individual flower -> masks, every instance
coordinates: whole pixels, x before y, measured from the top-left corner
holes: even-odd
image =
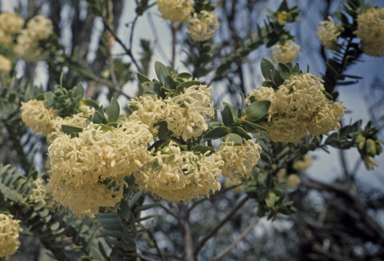
[[[360,14],[356,20],[358,24],[357,29],[354,33],[361,39],[361,46],[364,53],[370,56],[379,57],[384,56],[384,44],[383,46],[384,38],[384,8],[371,8],[362,14]]]
[[[35,133],[42,132],[43,135],[47,137],[51,133],[53,129],[52,120],[57,117],[57,111],[52,108],[47,108],[45,101],[35,100],[31,100],[26,103],[22,102],[21,111],[22,109],[21,116],[22,120],[27,126],[32,128]]]
[[[0,14],[0,28],[7,34],[11,35],[18,34],[22,28],[24,24],[24,20],[17,14],[13,13],[4,12]]]
[[[292,174],[287,177],[287,183],[286,188],[290,189],[295,188],[301,183],[301,180],[298,175],[294,174]]]
[[[309,168],[312,165],[313,157],[309,155],[305,155],[302,159],[296,160],[293,165],[293,168],[298,171],[300,172],[305,170]]]
[[[0,257],[5,257],[6,260],[8,260],[10,255],[12,255],[16,252],[20,245],[19,236],[19,232],[23,230],[22,229],[19,224],[21,222],[18,220],[13,219],[13,215],[0,213]]]
[[[187,22],[188,32],[192,38],[196,41],[205,41],[211,38],[212,38],[216,31],[220,26],[220,24],[215,13],[202,10],[200,14],[194,13],[192,18],[191,16]]]
[[[204,85],[195,85],[188,88],[182,93],[176,96],[169,101],[170,107],[165,111],[164,119],[167,124],[168,129],[172,131],[174,137],[181,138],[185,141],[194,137],[201,135],[204,130],[205,132],[208,128],[207,122],[213,117],[215,112],[211,98],[211,92],[212,88]]]
[[[322,26],[318,28],[317,29],[317,34],[320,40],[327,50],[328,49],[333,50],[337,50],[337,38],[340,34],[341,29],[342,31],[342,27],[340,24],[336,25],[335,25],[333,20],[331,16],[328,16],[329,21],[323,21],[318,24]]]
[[[271,58],[274,63],[286,63],[291,62],[292,64],[299,54],[300,48],[300,46],[296,44],[291,40],[287,40],[284,44],[280,45],[282,44],[275,45],[271,47],[272,52],[271,53]]]
[[[36,40],[43,40],[48,39],[49,35],[53,33],[53,25],[51,20],[41,15],[37,15],[32,18],[32,19],[28,21],[27,25],[28,29]]]
[[[251,174],[252,170],[257,164],[260,158],[261,147],[253,141],[244,139],[244,145],[234,145],[234,141],[227,141],[221,142],[218,152],[221,156],[225,163],[222,167],[222,175],[232,179],[248,178]]]
[[[163,198],[177,201],[181,200],[185,202],[191,199],[204,195],[209,196],[209,191],[215,191],[220,189],[220,184],[218,181],[221,175],[221,167],[224,163],[219,154],[215,153],[208,155],[209,152],[202,154],[196,154],[191,151],[182,151],[181,148],[171,141],[169,145],[158,151],[146,165],[143,171],[136,172],[135,177],[140,189],[154,193]]]
[[[7,46],[11,46],[13,43],[13,39],[12,35],[10,35],[6,33],[1,28],[0,31],[0,44],[6,45]]]
[[[29,198],[31,201],[37,204],[37,203],[42,202],[43,207],[44,206],[47,205],[46,199],[47,197],[47,190],[45,182],[41,177],[40,175],[37,179],[30,183],[30,187],[32,187],[32,192]]]
[[[193,2],[186,0],[159,0],[157,1],[158,7],[158,9],[164,19],[170,20],[173,22],[182,22],[189,18],[194,11],[193,4]]]
[[[0,70],[3,74],[7,73],[11,70],[12,66],[12,64],[10,60],[2,55],[0,55]]]
[[[376,160],[372,157],[368,155],[365,155],[363,159],[365,166],[367,170],[373,170],[375,165],[377,167],[379,166]]]

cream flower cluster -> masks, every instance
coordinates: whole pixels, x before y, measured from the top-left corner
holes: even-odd
[[[328,49],[333,50],[337,50],[337,38],[340,34],[340,32],[342,28],[340,24],[336,25],[335,25],[333,20],[331,16],[328,16],[329,21],[323,21],[318,24],[322,26],[318,28],[317,29],[317,34],[320,40],[327,50]]]
[[[358,16],[357,21],[358,25],[358,29],[354,32],[361,40],[361,44],[363,52],[368,55],[376,57],[380,57],[384,56],[384,44],[383,46],[384,39],[384,8],[371,8],[364,13]]]
[[[221,142],[218,152],[221,156],[225,163],[222,169],[222,175],[234,180],[240,180],[241,177],[245,178],[249,177],[253,169],[257,164],[260,158],[261,147],[252,140],[244,140],[244,145],[239,146],[235,146],[233,141],[229,141]]]
[[[12,64],[10,60],[4,56],[2,55],[0,55],[0,71],[5,74],[6,73],[7,73],[11,70],[12,66]]]
[[[141,122],[148,125],[152,133],[156,135],[158,127],[154,127],[154,124],[164,120],[167,123],[168,129],[172,131],[174,137],[186,140],[201,135],[203,131],[208,129],[207,121],[214,116],[214,110],[213,103],[211,100],[211,90],[213,89],[203,85],[196,85],[188,88],[182,93],[172,98],[162,99],[157,97],[147,96],[141,97],[135,100],[131,100],[131,104],[137,107],[137,109],[129,118],[139,118]]]
[[[30,183],[30,185],[32,188],[32,192],[29,198],[32,202],[37,203],[42,202],[43,206],[47,205],[46,198],[47,200],[47,190],[45,182],[41,177],[40,175],[37,179]]]
[[[299,171],[303,171],[307,169],[312,165],[313,157],[309,155],[307,155],[303,157],[303,159],[298,160],[294,162],[293,167],[295,170]]]
[[[53,130],[52,120],[53,120],[57,117],[57,111],[52,108],[47,108],[45,101],[35,100],[31,100],[26,103],[22,102],[21,111],[22,109],[21,116],[22,120],[27,126],[32,128],[35,133],[42,132],[43,135],[47,137]]]
[[[301,182],[301,180],[299,176],[295,174],[292,174],[287,177],[287,182],[286,180],[287,184],[286,187],[287,189],[294,188],[298,187],[298,186]]]
[[[186,202],[201,195],[209,196],[209,191],[212,190],[213,192],[220,189],[220,184],[218,181],[221,175],[221,168],[224,163],[219,153],[197,155],[191,151],[183,151],[171,141],[168,146],[158,151],[147,164],[143,170],[135,173],[136,180],[140,189],[154,193],[163,198],[177,201],[182,200]]]
[[[12,215],[8,214],[0,214],[0,257],[5,257],[6,260],[8,260],[9,256],[15,253],[19,247],[20,245],[19,236],[19,232],[23,230],[22,229],[19,224],[21,222],[18,220],[14,220]]]
[[[339,102],[328,103],[323,92],[324,88],[321,79],[309,73],[291,75],[289,79],[285,81],[285,85],[281,85],[278,90],[274,92],[272,88],[266,87],[262,87],[251,92],[248,96],[254,96],[256,100],[265,99],[270,100],[272,103],[268,113],[268,121],[259,123],[268,130],[267,134],[274,142],[289,142],[296,143],[307,134],[307,130],[312,135],[326,134],[330,131],[340,128],[339,122],[344,113],[344,108]],[[248,97],[247,102],[251,103]]]
[[[13,35],[18,34],[22,28],[24,24],[24,20],[17,14],[5,12],[4,12],[0,14],[0,44],[5,44],[3,45],[11,46],[13,42]]]
[[[186,0],[159,0],[157,1],[158,7],[158,9],[164,19],[170,20],[173,22],[182,22],[188,19],[194,11],[193,4],[193,2]]]
[[[187,22],[188,32],[192,38],[196,41],[205,41],[213,37],[213,36],[220,26],[220,24],[215,13],[202,10],[200,14],[194,13],[192,18],[191,16]]]
[[[299,56],[300,46],[296,44],[291,40],[287,40],[283,45],[278,44],[271,47],[272,52],[271,53],[271,58],[274,63],[284,63],[293,62],[297,58],[298,54]]]
[[[146,145],[154,139],[148,128],[148,126],[138,121],[125,121],[111,131],[103,131],[100,126],[90,123],[77,137],[71,138],[67,135],[63,134],[58,136],[53,142],[49,148],[49,155],[51,159],[51,168],[52,176],[49,185],[50,190],[55,200],[77,212],[87,211],[89,209],[96,210],[98,206],[112,206],[122,198],[117,198],[116,193],[121,193],[124,182],[123,178],[140,169],[146,162],[149,156]],[[96,202],[87,197],[94,194],[92,187],[98,191],[105,191],[104,196],[99,195]],[[89,204],[88,208],[83,208],[89,200],[95,203],[95,205]],[[109,182],[108,187],[104,188],[103,181]],[[78,199],[76,196],[82,193],[84,195]],[[67,199],[69,194],[71,194],[71,200]]]
[[[171,100],[169,104],[169,110],[166,111],[165,117],[168,127],[173,133],[174,137],[181,138],[185,141],[188,139],[201,135],[203,131],[208,129],[207,121],[213,117],[215,112],[211,98],[211,90],[213,89],[203,85],[188,87],[183,93],[182,93]]]
[[[26,61],[36,61],[40,59],[41,54],[43,50],[39,46],[39,41],[47,39],[53,31],[53,26],[51,20],[41,15],[37,15],[30,20],[27,24],[27,28],[22,30],[20,34],[17,39],[17,44],[14,49],[14,52],[18,55],[22,56]]]

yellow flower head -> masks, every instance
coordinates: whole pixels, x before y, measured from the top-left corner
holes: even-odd
[[[242,177],[247,178],[251,175],[252,170],[257,164],[260,158],[261,147],[253,141],[244,139],[244,144],[240,146],[235,146],[233,141],[227,141],[221,142],[218,152],[221,156],[225,163],[222,168],[222,174],[227,177],[231,179],[238,180]]]
[[[13,38],[12,35],[10,35],[6,33],[1,28],[0,31],[0,44],[2,44],[8,46],[12,46],[13,42]]]
[[[6,260],[8,260],[9,256],[14,254],[16,252],[20,245],[19,236],[19,232],[23,230],[22,229],[19,224],[21,222],[18,220],[14,220],[12,215],[8,214],[0,214],[0,257],[5,257]]]
[[[285,11],[281,11],[283,12],[279,12],[277,18],[278,18],[277,20],[280,25],[284,25],[287,21],[287,12]]]
[[[296,188],[301,182],[301,180],[299,176],[295,174],[290,174],[292,175],[289,175],[287,179],[287,183],[286,188]]]
[[[10,60],[2,55],[0,55],[0,71],[3,73],[7,73],[11,70],[12,66],[12,64]]]
[[[158,7],[158,9],[164,19],[170,20],[173,22],[182,22],[189,18],[194,11],[193,4],[191,1],[185,0],[159,0],[157,1]]]
[[[384,8],[371,8],[364,13],[358,16],[357,21],[358,25],[358,29],[354,32],[361,40],[361,44],[363,52],[369,56],[380,57],[384,56],[384,44],[383,46],[384,38]]]
[[[17,14],[13,13],[4,12],[0,14],[0,27],[5,33],[9,35],[13,35],[19,33],[22,28],[24,24],[24,20]]]
[[[42,202],[43,206],[47,205],[46,198],[47,200],[47,190],[45,182],[41,177],[40,175],[37,179],[30,183],[30,185],[32,188],[32,193],[29,198],[32,202],[37,203]]]
[[[188,32],[192,38],[196,41],[204,41],[209,39],[212,38],[216,31],[220,26],[220,24],[215,13],[203,10],[199,15],[196,13],[193,14],[193,17],[189,18],[188,22],[187,23],[188,28]]]
[[[282,63],[295,62],[293,61],[297,58],[298,54],[299,56],[300,46],[296,44],[291,40],[287,40],[289,41],[285,41],[284,45],[280,45],[280,44],[272,46],[271,49],[272,50],[271,54],[271,58],[274,63]]]
[[[53,131],[52,120],[57,117],[57,111],[53,109],[46,106],[45,101],[35,100],[31,100],[26,103],[22,102],[21,111],[22,109],[21,116],[22,120],[27,126],[32,128],[35,133],[42,132],[43,135],[47,137],[49,133]]]
[[[48,38],[51,33],[52,35],[53,31],[53,25],[51,20],[41,15],[37,15],[32,18],[32,19],[28,21],[27,25],[28,29],[36,40],[43,40]]]
[[[174,137],[181,138],[185,141],[188,139],[201,135],[204,130],[205,132],[208,128],[207,122],[214,116],[214,110],[213,103],[211,100],[211,92],[212,88],[204,85],[196,85],[188,88],[182,93],[169,100],[169,106],[165,112],[164,110],[164,119],[167,123],[168,129],[172,131]]]
[[[220,184],[218,181],[221,175],[220,167],[224,164],[219,153],[197,155],[193,152],[189,151],[183,151],[171,141],[170,144],[161,150],[157,151],[156,155],[152,157],[151,161],[147,164],[143,171],[134,173],[140,189],[154,193],[163,198],[177,201],[181,200],[185,202],[191,199],[204,195],[208,196],[211,189],[213,192],[220,189]]]
[[[294,162],[293,167],[295,170],[299,171],[303,171],[307,169],[312,165],[313,157],[309,155],[307,155],[303,157],[303,159],[298,160]]]
[[[322,26],[318,28],[317,29],[317,34],[320,40],[325,47],[326,49],[335,50],[337,49],[337,38],[340,34],[341,29],[342,31],[342,27],[340,24],[336,25],[335,25],[333,20],[331,16],[328,16],[329,21],[323,21],[318,24]]]

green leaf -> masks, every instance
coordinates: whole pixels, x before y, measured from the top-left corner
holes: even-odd
[[[90,255],[95,259],[98,261],[102,261],[106,260],[104,256],[94,247],[91,247],[90,251]]]
[[[292,69],[292,73],[299,73],[300,71],[300,67],[298,63],[296,63],[296,64]]]
[[[94,109],[98,110],[100,106],[99,105],[98,103],[90,99],[84,99],[79,102],[81,106],[82,105],[87,106],[92,108],[96,108]]]
[[[236,133],[247,140],[252,139],[252,137],[242,128],[238,126],[235,126],[231,128],[231,132],[234,133]]]
[[[92,121],[97,124],[101,124],[102,123],[107,124],[107,122],[104,116],[101,116],[103,115],[99,113],[101,112],[96,111],[93,116]]]
[[[277,67],[277,69],[279,72],[281,77],[285,80],[289,79],[290,75],[291,75],[291,71],[289,67],[285,64],[281,63],[279,63]]]
[[[160,206],[162,204],[159,202],[155,203],[152,203],[139,206],[138,206],[134,208],[134,212],[138,212],[150,209],[156,207]]]
[[[50,92],[46,92],[44,95],[46,103],[48,107],[53,107],[55,103],[54,98],[55,95],[52,92],[48,91]]]
[[[79,133],[83,131],[83,129],[78,127],[66,125],[62,125],[61,127],[64,133],[68,135],[71,135],[71,138],[73,138],[77,136],[78,134]]]
[[[76,88],[74,95],[74,98],[81,97],[81,99],[84,95],[84,88],[82,84],[83,83],[79,83],[77,87]]]
[[[165,79],[167,75],[172,76],[167,67],[161,63],[156,61],[155,64],[155,71],[159,81],[163,84],[161,85],[165,85]]]
[[[101,128],[100,129],[105,132],[110,131],[114,130],[113,129],[112,127],[104,124],[100,124]]]
[[[262,101],[257,101],[248,106],[245,111],[244,119],[253,122],[257,121],[263,118],[268,112],[269,108],[271,105],[271,101],[267,100],[260,100]]]
[[[216,151],[211,147],[203,145],[196,145],[192,147],[192,151],[196,152],[200,152],[200,153],[204,154],[208,151],[211,151],[213,153]]]
[[[177,77],[185,79],[186,80],[190,80],[188,79],[192,78],[192,74],[191,74],[187,72],[184,72],[179,74],[178,73]]]
[[[280,75],[279,71],[275,69],[274,68],[273,73],[272,80],[274,84],[278,87],[283,84],[284,80]]]
[[[263,58],[261,64],[261,69],[263,76],[266,80],[270,80],[272,79],[268,76],[272,75],[272,72],[274,68],[275,68],[273,63],[267,59],[265,58]]]
[[[326,98],[330,100],[331,102],[333,100],[333,96],[326,91],[327,90],[322,90],[322,91]]]
[[[108,117],[108,122],[117,122],[118,117],[119,119],[120,111],[120,106],[116,99],[112,98],[111,101],[110,109]]]
[[[45,93],[41,93],[37,95],[34,97],[34,99],[44,101],[45,99]]]
[[[233,133],[229,133],[231,134],[227,134],[224,138],[224,141],[231,141],[229,142],[233,141],[234,143],[234,145],[242,145],[243,143],[243,139],[240,135]]]
[[[185,87],[186,88],[188,88],[195,85],[199,85],[202,83],[199,81],[186,81],[188,82],[184,82],[180,84],[176,87],[176,92],[175,94],[177,95],[183,92],[184,92]]]
[[[205,134],[204,136],[204,140],[212,140],[220,138],[225,136],[226,135],[230,132],[230,129],[228,127],[220,126],[222,127],[217,127],[212,129]]]
[[[128,204],[123,198],[120,202],[119,210],[117,212],[117,216],[118,214],[119,218],[126,220],[130,220],[129,219],[131,215],[131,212]]]
[[[142,84],[146,82],[150,82],[150,79],[148,78],[144,75],[140,73],[137,73],[138,81],[139,79],[140,84]]]
[[[222,114],[223,123],[226,125],[224,126],[231,127],[234,122],[234,120],[233,115],[230,108],[228,107],[230,106],[226,106],[225,105],[224,110],[221,111],[221,116]]]
[[[176,88],[176,84],[173,79],[170,75],[167,75],[165,78],[165,82],[164,87],[167,89],[171,89],[171,90]]]
[[[253,123],[249,121],[243,119],[242,122],[252,129],[253,130],[259,130],[266,131],[268,130],[263,127],[259,125]],[[249,132],[251,132],[250,130]]]
[[[167,140],[168,138],[168,133],[170,132],[168,128],[167,127],[167,123],[164,121],[162,121],[157,123],[156,122],[155,126],[159,125],[158,134],[158,138],[162,140]]]

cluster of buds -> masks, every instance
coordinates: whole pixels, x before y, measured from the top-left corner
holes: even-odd
[[[362,158],[367,169],[370,170],[374,168],[374,166],[378,167],[378,163],[374,159],[375,156],[380,154],[383,150],[381,144],[384,143],[380,140],[376,134],[379,131],[375,127],[371,127],[371,122],[369,122],[363,131],[358,132],[351,135],[356,146]]]

